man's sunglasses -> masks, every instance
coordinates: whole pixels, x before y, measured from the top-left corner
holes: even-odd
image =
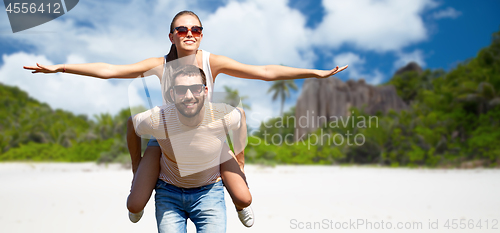
[[[177,32],[178,36],[182,37],[186,37],[188,33],[188,31],[192,31],[191,32],[193,36],[194,37],[200,37],[203,29],[203,27],[198,26],[194,26],[190,28],[190,29],[185,26],[178,26],[180,27],[175,27],[175,29]]]
[[[188,89],[189,89],[194,96],[199,96],[204,89],[205,84],[197,84],[188,86],[180,85],[172,86],[176,94],[181,96],[185,95]]]

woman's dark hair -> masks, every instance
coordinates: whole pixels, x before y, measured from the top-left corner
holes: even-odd
[[[173,33],[174,31],[174,23],[180,16],[187,15],[191,15],[197,18],[200,23],[200,26],[203,26],[201,25],[201,21],[199,18],[194,12],[190,11],[182,11],[176,14],[171,22],[170,27],[170,33]],[[178,57],[177,50],[175,44],[172,44],[170,50],[170,51],[167,56],[166,62],[172,61],[179,58]]]
[[[178,67],[174,72],[172,76],[172,79],[175,83],[175,79],[180,76],[200,76],[203,84],[206,85],[206,76],[203,70],[200,68],[194,65],[183,65],[185,66]]]

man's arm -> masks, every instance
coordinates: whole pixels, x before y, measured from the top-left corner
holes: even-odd
[[[157,107],[154,108],[149,110],[135,115],[129,118],[127,124],[127,141],[129,152],[131,157],[132,165],[132,169],[134,173],[137,169],[141,160],[141,135],[151,135],[159,138],[163,135],[157,135],[158,130],[159,124],[159,117],[160,109]]]
[[[231,122],[233,126],[233,135],[234,139],[233,142],[233,146],[237,161],[242,171],[244,171],[244,164],[245,160],[244,155],[244,150],[246,145],[247,139],[247,133],[246,118],[245,113],[243,109],[238,107],[237,110],[239,110],[240,116],[240,118],[235,122],[236,121]],[[238,124],[239,122],[239,128],[238,126],[237,128]]]
[[[131,156],[132,168],[133,173],[135,174],[139,165],[141,158],[141,137],[137,135],[134,127],[132,117],[128,117],[127,128],[127,144],[130,155]]]

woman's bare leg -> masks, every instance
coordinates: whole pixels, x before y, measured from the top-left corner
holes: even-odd
[[[231,197],[233,202],[235,205],[237,210],[241,210],[246,207],[250,206],[252,201],[252,197],[248,188],[245,175],[240,167],[233,152],[231,151],[225,142],[221,153],[221,158],[230,158],[221,164],[220,168],[221,176],[223,180],[227,190]]]
[[[132,188],[127,200],[127,207],[130,212],[134,213],[138,213],[143,210],[149,200],[158,180],[160,168],[160,163],[161,151],[160,147],[154,146],[148,146],[145,152],[143,157],[140,162],[137,170],[134,175],[134,178],[132,182]]]

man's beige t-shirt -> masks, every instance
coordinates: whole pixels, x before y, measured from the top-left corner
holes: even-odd
[[[197,126],[192,127],[182,124],[178,117],[178,113],[174,104],[169,104],[154,108],[139,114],[134,115],[133,119],[137,135],[151,135],[156,138],[162,150],[161,169],[159,178],[168,183],[183,188],[192,188],[199,187],[214,183],[220,180],[220,164],[231,158],[221,158],[221,152],[223,144],[226,140],[226,135],[229,130],[235,130],[240,127],[241,115],[238,109],[226,104],[220,103],[211,103],[206,101],[204,115],[202,122]]]

